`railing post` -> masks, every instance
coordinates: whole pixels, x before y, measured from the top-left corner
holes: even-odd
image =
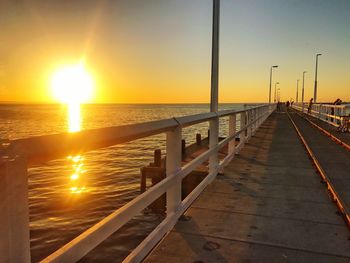
[[[234,114],[229,116],[229,132],[228,136],[235,134],[236,130],[236,114]],[[235,137],[229,142],[228,151],[228,155],[233,157],[235,153],[235,144],[236,142]]]
[[[254,113],[253,117],[254,115],[253,119],[254,125],[253,135],[254,135],[257,129],[257,124],[259,123],[256,122],[257,118],[257,110],[256,107],[253,111]]]
[[[241,114],[240,112],[240,129],[244,129],[242,128],[246,126],[246,112],[242,112]],[[246,139],[246,130],[244,130],[240,133],[239,138],[240,136],[240,147],[243,147],[244,144]]]
[[[263,120],[261,120],[263,119],[259,117],[262,117],[263,109],[264,108],[259,108],[258,113],[258,118],[259,118],[258,122],[258,126],[259,128]]]
[[[321,104],[318,106],[319,110],[318,119],[322,119],[322,114],[321,116],[322,112],[322,105]]]
[[[211,149],[217,146],[218,145],[219,125],[219,118],[217,117],[209,121],[210,134],[209,139],[209,148]],[[218,151],[217,151],[211,155],[209,159],[209,173],[215,172],[214,173],[218,172],[219,161],[218,156]]]
[[[181,127],[178,127],[174,130],[166,133],[166,177],[173,176],[173,174],[181,169],[181,159],[182,155],[181,148],[182,144],[181,142],[182,138],[182,134]],[[168,190],[166,195],[167,197],[167,208],[166,206],[167,215],[174,213],[177,209],[181,201],[181,178],[178,178],[175,184]]]
[[[247,116],[248,116],[247,125],[251,124],[252,114],[252,110],[250,110],[246,113],[248,113]],[[252,125],[250,125],[247,130],[248,130],[247,139],[248,140],[250,139],[252,132]]]
[[[0,245],[0,262],[11,262],[15,263],[20,262],[30,262],[30,248],[29,225],[28,192],[28,186],[27,167],[25,158],[18,156],[1,156],[0,163]]]
[[[250,112],[251,114],[250,115],[250,119],[251,127],[250,125],[251,129],[251,136],[255,135],[254,134],[254,122],[253,124],[254,120],[254,109],[253,108]]]
[[[255,124],[253,123],[254,119],[255,111],[256,110],[252,109],[251,112],[250,122],[252,123],[251,128],[251,136],[255,135],[254,134],[255,128]]]
[[[329,116],[329,107],[327,107],[325,108],[326,116],[326,117],[327,122],[329,118],[328,114]]]

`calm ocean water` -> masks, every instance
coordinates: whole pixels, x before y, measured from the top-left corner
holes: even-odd
[[[32,261],[36,262],[42,259],[135,197],[139,194],[140,168],[152,162],[154,149],[159,148],[165,153],[165,135],[161,134],[121,145],[105,148],[58,160],[51,161],[42,166],[29,169],[29,195]],[[68,109],[64,106],[58,105],[0,105],[0,139],[12,139],[66,132],[70,129]],[[110,105],[82,105],[81,110],[81,129],[87,129],[121,125],[208,112],[209,104],[129,105]],[[117,262],[122,260],[156,225],[160,221],[162,216],[145,211],[109,238],[85,257],[81,262]],[[208,124],[204,123],[183,129],[183,138],[189,143],[195,142],[195,133],[201,132],[203,138],[207,134]],[[222,104],[219,110],[244,108],[242,104]],[[225,136],[227,132],[226,119],[222,119],[220,134]]]

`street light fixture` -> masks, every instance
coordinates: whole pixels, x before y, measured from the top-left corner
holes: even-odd
[[[318,53],[317,55],[316,53],[316,62],[315,77],[314,92],[314,103],[316,103],[317,97],[317,81],[318,65],[318,57],[322,55],[323,54]]]
[[[271,103],[271,92],[272,78],[272,72],[273,68],[278,68],[278,65],[273,65],[275,66],[271,66],[270,71],[270,79],[269,94],[269,103]]]
[[[303,72],[303,76],[302,91],[302,112],[304,112],[304,85],[305,75],[306,71]]]
[[[281,83],[277,82],[275,83],[274,96],[274,103],[276,103],[276,86]]]

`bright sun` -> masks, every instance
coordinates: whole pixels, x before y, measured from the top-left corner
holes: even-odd
[[[92,98],[93,92],[93,81],[91,76],[85,69],[83,64],[77,64],[64,67],[55,72],[53,76],[51,81],[51,85],[53,92],[54,97],[61,102],[69,104],[78,104],[83,103],[88,101]]]

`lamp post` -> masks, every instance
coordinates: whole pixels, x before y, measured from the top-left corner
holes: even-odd
[[[302,112],[304,112],[304,85],[305,75],[306,71],[303,72],[303,76],[302,91]]]
[[[270,78],[269,93],[269,103],[271,103],[271,92],[272,78],[272,72],[273,68],[277,68],[279,66],[277,65],[273,65],[275,66],[271,66],[270,71]]]
[[[274,103],[276,103],[276,86],[281,83],[277,82],[275,83],[274,96]]]
[[[210,108],[211,112],[215,112],[218,111],[218,99],[219,65],[219,34],[220,12],[220,0],[213,0],[213,11],[212,34],[212,53],[211,76],[211,101]]]
[[[316,62],[315,77],[314,92],[314,103],[316,103],[317,97],[317,81],[318,65],[318,57],[322,55],[323,54],[318,53],[320,54],[316,54]]]
[[[299,78],[297,81],[296,97],[296,101],[298,104],[298,88]]]
[[[278,88],[277,91],[277,102],[280,102],[280,88]]]
[[[211,97],[210,112],[218,112],[218,99],[219,77],[219,40],[220,18],[220,0],[213,0],[213,5],[212,28],[212,54],[211,77]],[[209,121],[209,129],[210,133],[209,138],[209,148],[212,149],[216,148],[218,144],[219,126],[219,118],[215,118]],[[213,173],[217,174],[218,158],[218,152],[217,149],[215,153],[209,159],[209,173]],[[180,197],[180,203],[181,201],[181,196]],[[179,193],[181,194],[181,189]],[[181,182],[180,185],[181,188]]]

